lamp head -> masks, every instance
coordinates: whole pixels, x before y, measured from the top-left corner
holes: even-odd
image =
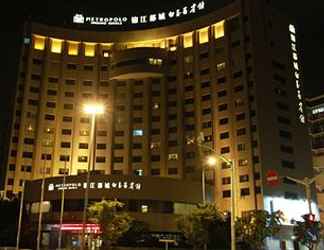
[[[210,166],[215,166],[217,162],[217,159],[216,158],[212,156],[208,156],[207,161],[207,165]]]
[[[99,103],[93,103],[91,104],[85,104],[83,107],[83,109],[84,113],[89,114],[95,115],[98,114],[103,114],[104,112],[104,105],[103,105]]]

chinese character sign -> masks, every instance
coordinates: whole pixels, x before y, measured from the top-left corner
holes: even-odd
[[[300,69],[298,61],[298,53],[296,43],[296,30],[294,25],[290,24],[289,27],[289,33],[291,48],[292,56],[292,60],[294,73],[294,77],[296,88],[297,94],[298,108],[297,106],[298,112],[298,117],[301,123],[305,123],[305,118],[303,102],[301,88],[301,86]]]
[[[142,183],[137,182],[121,181],[93,181],[89,183],[89,189],[100,190],[98,189],[105,190],[109,189],[130,190],[141,190],[142,188]],[[48,186],[47,190],[49,191],[68,190],[77,190],[86,189],[87,187],[87,182],[75,182],[71,183],[65,183],[65,185],[62,184],[64,183],[49,183]]]
[[[104,25],[109,26],[119,26],[127,24],[135,25],[140,24],[159,23],[159,22],[171,20],[189,15],[195,14],[205,9],[206,5],[206,1],[202,1],[185,6],[184,7],[156,13],[149,13],[146,15],[133,16],[129,17],[121,16],[99,17],[89,16],[85,16],[82,14],[78,13],[73,16],[73,23],[78,24]]]

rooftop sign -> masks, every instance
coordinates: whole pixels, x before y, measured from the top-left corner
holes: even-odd
[[[156,13],[151,13],[144,15],[126,17],[128,16],[86,16],[78,13],[73,16],[73,23],[77,24],[81,24],[111,26],[131,25],[144,24],[152,24],[167,21],[173,20],[182,17],[192,15],[196,13],[205,9],[205,1],[201,1],[184,7],[167,11],[163,11]]]

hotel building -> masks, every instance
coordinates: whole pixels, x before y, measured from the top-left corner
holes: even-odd
[[[6,195],[21,192],[23,180],[37,180],[44,176],[55,179],[67,172],[71,179],[87,171],[89,158],[90,116],[83,113],[83,104],[91,102],[99,102],[105,104],[105,113],[97,117],[96,126],[94,168],[96,172],[111,176],[143,177],[158,181],[162,178],[170,178],[180,181],[200,182],[202,160],[196,143],[189,143],[203,133],[205,143],[216,152],[234,162],[236,175],[231,181],[231,169],[221,162],[206,172],[207,182],[213,184],[214,199],[220,210],[230,211],[231,182],[235,181],[236,215],[241,216],[247,211],[255,209],[282,210],[285,214],[287,223],[308,211],[303,187],[284,180],[277,185],[269,185],[267,179],[269,171],[276,172],[279,177],[288,176],[299,178],[312,175],[311,151],[305,122],[302,91],[303,77],[299,62],[298,29],[292,21],[272,8],[269,1],[251,0],[237,0],[221,8],[208,12],[208,6],[198,1],[194,8],[205,8],[206,13],[188,20],[166,25],[156,23],[155,27],[137,30],[135,25],[129,31],[108,31],[94,31],[95,24],[82,27],[83,16],[79,15],[79,23],[66,28],[38,23],[28,23],[22,47],[5,184]],[[206,156],[215,152],[204,152]]]

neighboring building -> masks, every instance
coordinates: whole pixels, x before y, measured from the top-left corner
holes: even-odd
[[[266,176],[269,170],[275,170],[280,177],[288,175],[298,178],[312,175],[311,151],[305,122],[302,91],[303,78],[298,60],[298,31],[289,19],[274,10],[266,0],[235,1],[222,8],[185,22],[147,29],[124,31],[105,31],[83,30],[80,23],[72,28],[61,28],[38,23],[27,24],[22,51],[7,169],[5,189],[8,195],[21,191],[22,180],[37,180],[44,174],[48,177],[63,176],[65,163],[71,176],[86,172],[88,164],[90,117],[82,113],[83,103],[98,101],[105,103],[106,113],[97,119],[95,169],[109,175],[143,175],[153,182],[166,177],[181,181],[199,181],[201,163],[196,145],[188,143],[190,139],[204,133],[206,143],[222,155],[234,161],[236,168],[236,215],[241,216],[247,211],[255,209],[282,210],[287,218],[288,225],[291,218],[300,219],[300,215],[308,212],[303,187],[290,182],[285,182],[275,186],[268,185]],[[230,171],[225,163],[215,167],[215,200],[221,210],[230,210],[231,184]],[[77,22],[82,22],[82,17],[78,16]],[[208,181],[214,177],[210,173]]]
[[[307,107],[308,112],[307,117],[309,125],[309,129],[311,138],[312,149],[313,155],[313,166],[316,168],[324,168],[324,95],[320,95],[318,96],[306,99]],[[317,196],[318,204],[320,212],[321,221],[324,222],[324,197],[323,193],[324,187],[324,177],[319,176],[316,182],[317,188]]]

